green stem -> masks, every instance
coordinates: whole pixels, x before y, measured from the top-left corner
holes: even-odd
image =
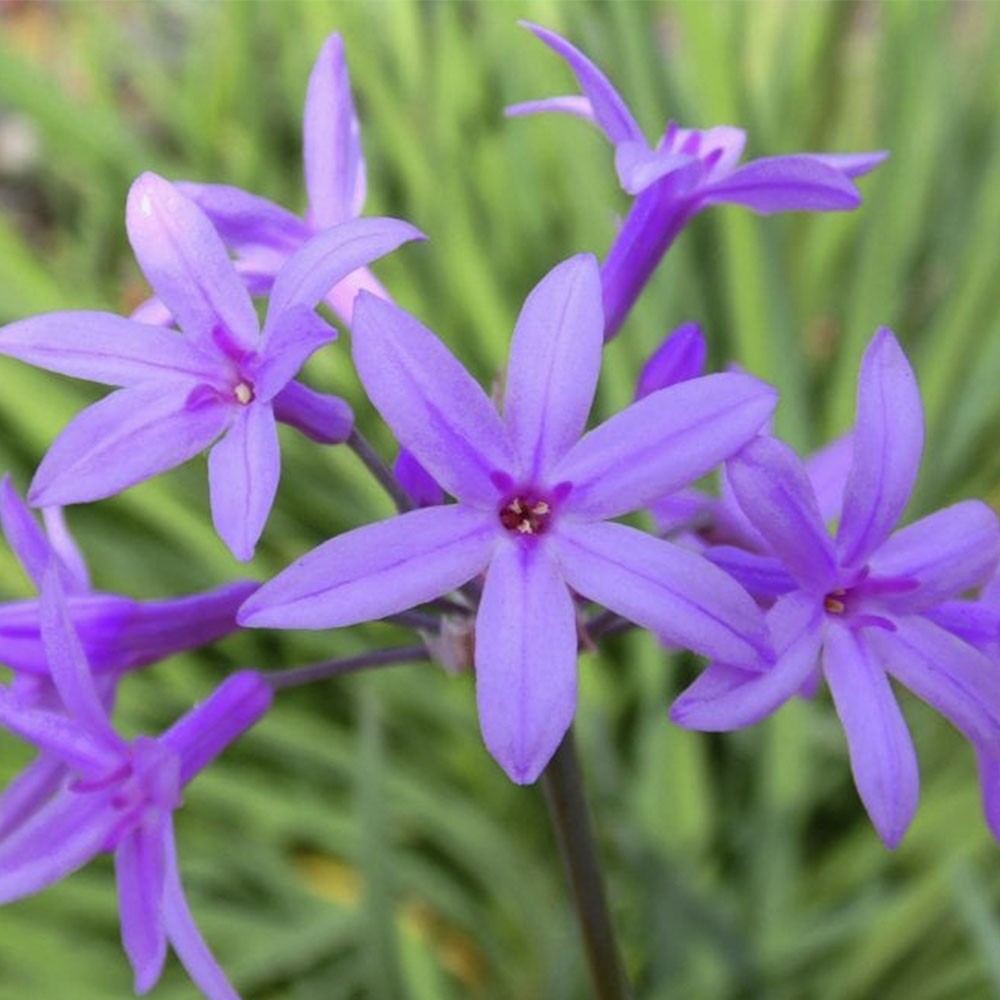
[[[542,785],[549,813],[566,869],[582,934],[596,997],[600,1000],[630,1000],[631,991],[620,956],[607,902],[601,868],[592,834],[572,727],[542,774]]]

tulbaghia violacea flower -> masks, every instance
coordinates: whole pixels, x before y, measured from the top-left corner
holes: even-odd
[[[173,813],[181,804],[181,789],[213,760],[225,747],[260,718],[270,705],[271,689],[260,675],[247,671],[232,675],[209,697],[158,738],[123,739],[112,727],[69,616],[55,567],[46,574],[41,597],[42,629],[51,671],[64,711],[60,713],[25,706],[7,690],[0,688],[0,724],[61,761],[73,777],[0,842],[0,903],[7,903],[41,891],[85,865],[100,852],[114,852],[123,943],[134,970],[136,992],[147,992],[161,976],[168,940],[193,980],[210,1000],[233,1000],[238,996],[209,951],[192,918],[180,882],[173,831]]]
[[[204,210],[228,245],[237,255],[236,267],[254,296],[267,294],[286,259],[311,238],[329,228],[359,217],[366,195],[366,169],[360,143],[360,133],[341,37],[334,33],[325,41],[310,75],[305,103],[303,131],[305,185],[309,203],[303,219],[269,200],[228,185],[179,182],[178,187]],[[322,297],[345,323],[351,323],[354,297],[361,288],[387,298],[382,286],[366,266],[337,277],[321,291]],[[133,315],[150,323],[164,323],[170,318],[162,303],[152,299]]]
[[[263,326],[220,238],[202,211],[161,177],[146,173],[133,184],[126,207],[129,236],[138,260],[152,287],[178,320],[181,333],[100,312],[60,312],[22,320],[0,330],[0,352],[52,371],[123,387],[79,414],[56,439],[37,471],[28,496],[34,506],[64,505],[101,499],[180,464],[218,440],[208,459],[213,523],[237,559],[250,560],[273,503],[281,466],[275,419],[288,422],[315,439],[343,442],[353,427],[351,410],[343,400],[320,396],[293,379],[311,353],[334,338],[336,333],[312,311],[326,290],[344,276],[420,234],[402,221],[372,218],[345,223],[312,239],[289,258],[274,284]]]
[[[356,307],[353,341],[356,368],[370,398],[401,442],[458,503],[413,511],[332,539],[292,565],[248,600],[238,620],[254,627],[330,628],[377,618],[426,602],[459,587],[487,570],[475,635],[476,686],[481,726],[487,747],[514,782],[533,782],[561,741],[575,711],[577,630],[573,591],[697,651],[757,670],[770,653],[756,605],[729,577],[694,554],[608,519],[642,508],[650,499],[698,478],[744,444],[768,418],[775,404],[774,390],[744,375],[722,374],[686,382],[636,403],[581,438],[599,377],[603,330],[598,269],[593,257],[580,255],[556,267],[530,294],[518,320],[511,349],[502,418],[481,388],[433,334],[392,304],[362,293]]]
[[[70,618],[92,668],[103,705],[111,711],[118,682],[124,674],[183,651],[199,647],[236,631],[236,610],[258,584],[241,580],[198,595],[143,602],[120,595],[93,591],[86,567],[57,507],[44,510],[47,532],[42,532],[6,476],[0,484],[0,522],[8,542],[30,579],[40,590],[46,568],[52,566],[60,578]],[[53,708],[59,705],[41,632],[39,601],[27,600],[0,604],[0,662],[15,672],[12,690],[22,706],[36,708]],[[0,839],[44,803],[64,780],[67,768],[56,755],[42,753],[0,796]]]
[[[923,443],[922,409],[915,377],[892,333],[883,329],[875,335],[865,354],[860,374],[852,459],[837,536],[831,541],[803,466],[791,450],[773,438],[758,437],[727,465],[738,504],[796,583],[796,589],[778,599],[768,617],[779,659],[771,669],[753,677],[720,661],[712,664],[674,704],[671,715],[680,725],[709,730],[731,729],[755,722],[816,680],[818,669],[824,674],[846,734],[855,784],[878,832],[889,847],[899,843],[917,806],[918,771],[912,742],[889,684],[889,674],[949,719],[988,760],[1000,759],[1000,666],[933,620],[933,609],[989,579],[1000,557],[1000,532],[994,512],[978,501],[963,501],[892,533],[914,485]]]
[[[602,266],[602,285],[607,339],[615,336],[656,266],[687,222],[706,206],[721,203],[740,204],[760,214],[802,210],[821,211],[854,209],[861,199],[851,179],[873,170],[888,155],[884,153],[848,154],[801,154],[764,158],[739,165],[746,138],[743,130],[725,125],[705,130],[684,129],[671,122],[655,147],[649,144],[630,110],[604,74],[575,47],[555,33],[537,25],[523,24],[567,62],[584,94],[522,103],[506,109],[509,115],[555,112],[572,114],[595,123],[614,146],[617,172],[623,189],[636,198]]]

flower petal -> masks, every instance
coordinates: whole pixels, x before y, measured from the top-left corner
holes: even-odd
[[[626,526],[614,523],[582,524],[561,519],[552,538],[559,566],[567,583],[580,594],[657,633],[671,643],[684,646],[700,654],[751,670],[761,668],[761,660],[771,661],[772,655],[763,617],[750,596],[726,574],[699,555]]]
[[[829,211],[854,209],[862,202],[856,188],[842,172],[809,155],[793,155],[765,158],[751,161],[701,188],[698,195],[699,205],[725,203],[742,205],[761,215],[789,211]]]
[[[871,340],[862,361],[857,397],[853,459],[844,494],[844,507],[837,538],[837,547],[844,565],[861,566],[872,552],[890,535],[904,509],[916,478],[923,444],[923,416],[919,391],[913,371],[891,331],[882,327]]]
[[[363,267],[352,272],[338,283],[325,295],[324,300],[345,325],[353,328],[353,317],[355,300],[362,290],[388,301],[391,296],[369,268]]]
[[[589,99],[596,121],[612,143],[628,141],[645,141],[642,132],[625,103],[604,74],[581,52],[557,34],[533,23],[521,20],[521,25],[529,30],[567,62],[585,96]]]
[[[700,324],[690,321],[678,327],[669,334],[643,367],[637,381],[635,399],[639,400],[657,390],[698,377],[703,374],[707,356],[707,345]]]
[[[353,218],[360,214],[366,196],[366,168],[360,144],[360,130],[352,95],[342,39],[335,33],[327,38],[310,74],[305,103],[303,129],[305,182],[310,204],[309,220],[317,228],[325,228]]]
[[[255,248],[266,248],[286,255],[292,252],[312,234],[310,228],[291,212],[269,200],[228,185],[187,182],[176,182],[174,186],[204,212],[224,242],[238,253],[242,254]]]
[[[293,427],[311,440],[325,444],[337,444],[345,442],[349,438],[354,426],[353,412],[347,402],[335,396],[320,393],[297,381],[290,381],[272,400],[274,416],[279,421]]]
[[[70,776],[71,772],[64,761],[52,753],[43,752],[38,758],[28,765],[9,783],[0,796],[0,842],[7,840],[51,799]]]
[[[551,472],[552,481],[573,484],[564,508],[580,518],[611,518],[642,507],[698,479],[734,453],[755,435],[774,409],[777,397],[773,388],[745,375],[722,373],[694,379],[665,388],[633,404],[583,437]]]
[[[872,577],[908,578],[918,582],[918,587],[894,599],[892,607],[907,611],[922,610],[955,597],[986,582],[994,572],[1000,559],[1000,524],[992,510],[983,502],[970,500],[958,503],[921,519],[893,534],[871,557],[868,563]]]
[[[101,851],[110,831],[120,818],[110,806],[109,801],[112,793],[82,795],[65,790],[54,798],[0,844],[0,904],[5,904],[41,891],[80,868]]]
[[[423,467],[411,452],[404,448],[399,453],[393,467],[393,473],[416,507],[424,507],[442,504],[446,501],[444,491]]]
[[[897,631],[872,630],[870,641],[880,653],[886,669],[918,697],[932,706],[971,741],[980,746],[1000,748],[1000,670],[990,658],[932,622],[915,615],[897,619]]]
[[[384,617],[438,597],[474,578],[486,566],[497,538],[496,514],[454,505],[417,510],[342,534],[311,551],[263,586],[243,606],[237,620],[245,626],[318,629],[333,628]]]
[[[816,499],[801,461],[789,447],[772,437],[760,436],[751,441],[727,466],[727,476],[741,509],[795,579],[805,588],[817,593],[825,593],[833,586],[837,575],[837,565],[831,540],[821,519]]]
[[[670,717],[676,723],[688,728],[706,731],[725,731],[751,725],[763,719],[797,694],[816,667],[823,634],[820,606],[815,600],[801,592],[781,598],[766,616],[779,656],[775,664],[759,674],[713,662],[676,700],[670,710]]]
[[[241,1000],[206,945],[193,919],[181,884],[171,816],[163,824],[163,845],[165,870],[162,909],[163,920],[171,945],[194,983],[209,1000]]]
[[[80,503],[109,497],[145,479],[183,463],[209,445],[231,420],[232,407],[214,400],[189,401],[190,390],[183,386],[167,389],[157,384],[121,389],[81,412],[56,439],[36,472],[28,497],[33,506]]]
[[[423,234],[407,223],[390,218],[368,218],[349,221],[326,230],[313,237],[288,258],[274,280],[264,329],[266,336],[280,316],[298,305],[312,310],[332,288],[358,269],[391,252],[407,241],[424,239]]]
[[[165,962],[167,941],[161,911],[164,875],[163,835],[159,825],[148,826],[144,823],[123,837],[115,852],[115,864],[119,901],[122,941],[135,975],[134,988],[138,995],[147,992],[159,979]]]
[[[212,516],[215,529],[237,559],[244,561],[251,559],[273,504],[280,476],[280,452],[274,415],[269,404],[256,402],[245,407],[210,453],[208,464]]]
[[[214,381],[224,372],[218,361],[175,332],[105,313],[77,311],[49,313],[13,323],[0,330],[0,353],[49,371],[114,386],[137,385],[154,381],[171,382]]]
[[[67,712],[95,741],[111,750],[122,748],[125,744],[112,727],[95,685],[90,666],[71,621],[66,601],[60,586],[56,568],[50,565],[43,578],[39,604],[39,614],[41,637],[48,660],[51,676]]]
[[[598,265],[594,256],[581,254],[560,264],[547,274],[527,297],[515,327],[508,366],[503,416],[519,458],[521,476],[533,482],[575,444],[584,430],[596,388],[603,345],[603,319]]]
[[[261,719],[271,706],[273,690],[264,677],[254,671],[244,670],[228,676],[208,698],[191,709],[162,735],[159,741],[175,750],[180,758],[180,780],[182,785],[186,784],[205,768],[229,745]]]
[[[862,176],[872,171],[889,157],[889,153],[885,151],[876,151],[869,153],[852,153],[842,154],[820,153],[803,154],[813,160],[825,164],[851,178]]]
[[[506,117],[515,117],[541,113],[561,113],[584,119],[596,125],[597,121],[590,101],[585,97],[578,95],[570,95],[532,101],[522,102],[508,106],[503,110]]]
[[[704,549],[701,555],[731,576],[757,600],[768,601],[797,589],[798,585],[780,560],[771,556],[764,556],[735,546],[717,545]]]
[[[0,487],[0,524],[8,544],[36,588],[40,588],[44,574],[50,563],[54,561],[54,554],[46,536],[26,506],[12,486],[9,475],[4,475]]]
[[[352,343],[357,372],[373,404],[391,427],[401,445],[409,449],[439,484],[464,502],[493,507],[500,498],[491,474],[512,471],[516,465],[506,428],[486,394],[438,338],[397,306],[368,295],[361,295],[356,306]]]
[[[336,338],[337,332],[314,312],[304,307],[295,307],[277,316],[268,333],[259,363],[254,371],[254,389],[258,399],[269,402],[290,382],[313,353]]]
[[[247,352],[256,349],[259,329],[257,314],[220,237],[202,210],[170,183],[153,173],[144,173],[133,183],[128,196],[126,222],[130,241],[139,263],[154,291],[175,318],[183,331],[200,343],[211,345],[216,331],[220,329]]]
[[[823,660],[824,672],[848,742],[852,771],[858,792],[880,837],[890,849],[898,845],[916,809],[919,787],[918,767],[911,737],[884,671],[876,662],[866,642],[866,635],[837,625],[828,628]]]
[[[977,748],[976,757],[982,796],[984,815],[992,835],[996,840],[1000,842],[1000,760],[981,749]]]
[[[522,785],[534,782],[557,749],[575,714],[577,689],[576,670],[577,633],[575,612],[569,591],[544,546],[505,541],[498,548],[488,570],[477,619],[475,654],[477,703],[484,740],[489,751],[512,780]]]
[[[665,177],[672,176],[677,191],[695,184],[701,176],[703,169],[699,159],[690,155],[667,152],[661,149],[651,150],[643,138],[642,140],[618,143],[615,153],[615,167],[623,190],[632,195],[637,195]]]
[[[51,711],[25,707],[4,688],[0,688],[0,726],[39,749],[54,754],[77,771],[87,774],[101,773],[114,763],[115,757],[106,740],[88,731],[77,721]]]

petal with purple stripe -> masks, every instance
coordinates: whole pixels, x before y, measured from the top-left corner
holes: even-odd
[[[477,703],[484,740],[489,751],[512,780],[523,785],[535,781],[557,749],[575,714],[577,686],[576,671],[577,634],[575,612],[569,592],[544,545],[502,542],[489,566],[477,619],[475,655]]]
[[[496,543],[498,524],[495,514],[455,505],[420,509],[339,535],[307,554],[259,589],[243,606],[237,619],[246,626],[317,629],[340,627],[390,615],[438,597],[466,583],[484,569]]]

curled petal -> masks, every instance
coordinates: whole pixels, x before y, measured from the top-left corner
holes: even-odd
[[[520,544],[516,541],[500,545],[489,567],[477,618],[475,655],[477,701],[485,745],[512,780],[522,785],[534,782],[556,750],[572,720],[576,705],[576,619],[572,599],[548,553],[541,545]]]
[[[923,445],[923,412],[916,379],[912,369],[891,331],[883,327],[875,334],[864,355],[859,379],[852,465],[845,488],[843,513],[837,537],[837,547],[844,565],[859,566],[891,533],[904,509],[916,478]]]
[[[552,482],[569,482],[573,486],[565,505],[576,517],[609,518],[640,508],[695,481],[730,456],[754,436],[773,411],[777,399],[774,389],[748,376],[726,373],[686,381],[647,396],[585,435],[551,472]]]
[[[56,439],[36,472],[29,493],[29,502],[38,507],[86,502],[110,496],[152,476],[176,467],[202,450],[221,433],[231,418],[231,406],[211,397],[194,401],[187,386],[167,389],[159,385],[147,385],[119,390],[80,413]]]
[[[596,388],[603,344],[603,317],[597,260],[590,255],[578,255],[555,267],[528,295],[516,325],[510,351],[503,411],[510,438],[519,456],[522,476],[533,481],[569,450],[583,432]]]
[[[182,330],[198,342],[210,345],[219,330],[245,350],[252,351],[256,346],[259,328],[256,312],[219,235],[203,211],[173,185],[153,173],[145,173],[134,182],[128,196],[126,219],[129,238],[138,261],[157,296],[177,320]]]
[[[486,566],[497,538],[496,515],[464,507],[451,505],[421,509],[347,532],[314,549],[267,583],[245,602],[237,619],[246,626],[317,629],[338,627],[383,617],[438,597],[474,578]]]
[[[671,153],[660,150],[651,150],[643,139],[639,141],[619,143],[616,148],[615,159],[616,170],[622,187],[628,194],[637,195],[665,177],[672,177],[677,192],[695,184],[702,174],[702,165],[698,159],[689,155]]]
[[[808,155],[765,158],[751,161],[701,188],[698,196],[699,204],[705,205],[721,203],[740,204],[760,214],[793,211],[829,211],[854,209],[861,203],[861,197],[853,184],[843,173]]]
[[[349,438],[354,426],[353,412],[347,402],[335,396],[319,393],[297,381],[290,381],[272,400],[274,416],[277,420],[293,427],[311,440],[325,444],[337,444],[345,442]]]
[[[265,403],[252,403],[245,407],[209,455],[209,482],[213,522],[217,532],[235,556],[243,562],[251,559],[273,504],[280,475],[280,453],[274,416],[271,407]]]
[[[828,629],[823,660],[824,672],[848,742],[852,771],[858,792],[880,837],[890,849],[899,844],[916,809],[919,787],[917,762],[911,738],[884,671],[876,662],[867,644],[865,634],[836,626]]]
[[[832,168],[851,178],[862,176],[872,171],[887,159],[890,154],[886,151],[876,151],[869,153],[852,153],[844,154],[816,153],[804,154],[809,158]]]
[[[816,669],[822,637],[822,617],[818,603],[804,594],[798,593],[781,598],[767,616],[778,654],[777,662],[763,672],[755,673],[714,662],[676,700],[670,711],[670,718],[679,725],[705,731],[725,731],[751,725],[766,717],[799,692]]]
[[[383,299],[390,300],[390,295],[368,267],[362,267],[350,274],[334,286],[326,295],[324,300],[341,320],[349,327],[353,326],[354,303],[359,294],[364,291]]]
[[[397,306],[368,295],[361,295],[356,310],[352,347],[359,376],[370,398],[403,446],[410,450],[440,485],[462,501],[493,507],[499,498],[492,473],[512,470],[516,464],[507,430],[486,394],[438,338]]]
[[[903,611],[921,610],[958,596],[988,580],[996,568],[1000,553],[1000,525],[994,512],[981,501],[964,501],[925,517],[893,534],[871,557],[868,564],[873,577],[906,578],[917,581],[919,586],[894,600],[893,607]]]
[[[312,69],[306,94],[303,129],[305,181],[310,203],[309,221],[317,228],[325,228],[359,216],[366,196],[366,169],[360,143],[360,129],[352,95],[342,39],[335,33],[327,38]]]
[[[590,102],[595,120],[613,144],[627,141],[644,141],[644,136],[627,106],[604,74],[581,52],[557,34],[542,27],[528,22],[519,22],[565,60],[574,74],[581,89]]]
[[[638,378],[635,396],[636,400],[641,399],[655,391],[703,375],[707,354],[707,346],[700,324],[690,321],[672,331],[644,365]]]
[[[553,540],[557,561],[566,582],[580,594],[657,633],[671,643],[752,671],[773,658],[763,617],[750,596],[725,573],[695,553],[616,523],[581,524],[567,520],[559,522]]]
[[[784,563],[790,573],[804,587],[818,593],[829,591],[837,577],[837,566],[832,543],[821,519],[816,499],[801,461],[793,451],[775,438],[761,436],[754,439],[727,464],[728,481],[743,512],[766,541],[770,550]]]

